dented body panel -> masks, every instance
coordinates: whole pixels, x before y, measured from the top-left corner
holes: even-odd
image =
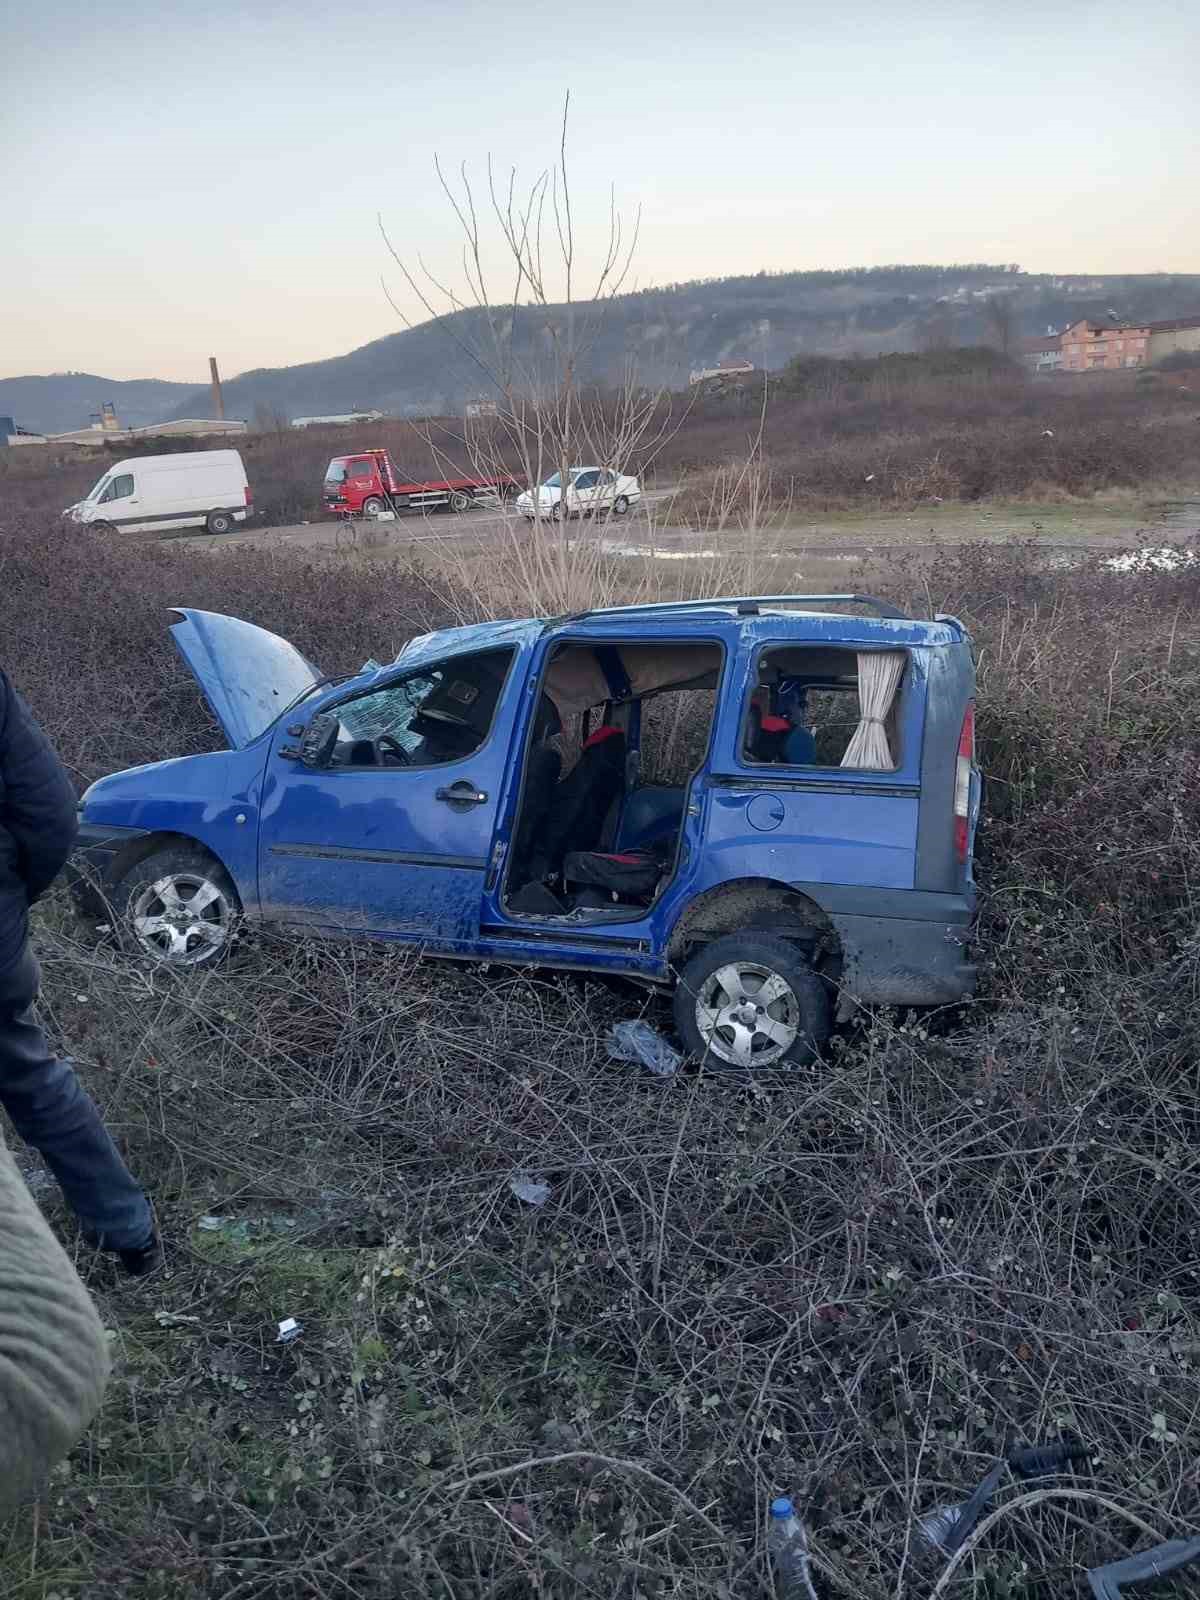
[[[128,852],[156,837],[192,840],[223,863],[248,918],[320,932],[360,933],[446,956],[608,973],[665,985],[693,942],[732,924],[775,929],[834,954],[843,1001],[932,1006],[962,999],[975,984],[967,944],[975,908],[970,859],[955,854],[956,747],[975,684],[969,640],[954,619],[921,620],[712,604],[602,612],[575,618],[489,623],[426,634],[409,642],[391,664],[330,684],[291,646],[242,621],[181,611],[173,631],[233,745],[232,750],[131,769],[95,783],[82,801],[83,843],[96,868],[111,879]],[[515,915],[504,899],[504,874],[521,802],[525,755],[549,664],[560,646],[583,643],[602,653],[623,645],[644,664],[652,646],[709,648],[716,707],[706,754],[683,791],[674,870],[650,903],[591,915]],[[895,707],[899,763],[894,770],[753,765],[744,757],[743,712],[767,649],[906,652],[906,669]],[[304,742],[346,704],[432,671],[453,679],[457,664],[487,652],[504,662],[487,738],[468,755],[435,765],[336,769],[305,764]],[[980,788],[972,766],[968,844],[973,843]]]

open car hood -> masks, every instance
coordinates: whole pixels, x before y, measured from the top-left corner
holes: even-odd
[[[232,749],[243,748],[259,737],[299,695],[319,681],[319,673],[292,644],[251,623],[220,614],[186,608],[174,608],[170,634],[196,678]]]

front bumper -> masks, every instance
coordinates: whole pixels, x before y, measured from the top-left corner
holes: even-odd
[[[150,830],[97,824],[84,821],[80,823],[75,846],[64,873],[68,888],[79,911],[86,916],[98,916],[104,913],[106,900],[115,880],[113,869],[118,859],[124,857],[129,847],[148,837]]]

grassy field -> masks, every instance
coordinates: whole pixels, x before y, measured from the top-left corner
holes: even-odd
[[[1200,897],[1200,574],[1194,569],[1131,576],[1102,565],[1132,503],[922,509],[911,525],[941,530],[936,550],[912,536],[869,557],[855,581],[922,613],[945,609],[968,619],[980,656],[979,735],[988,793],[979,851],[981,995],[953,1014],[864,1014],[819,1069],[766,1086],[690,1073],[655,1081],[607,1058],[608,1024],[660,1005],[614,985],[432,965],[370,948],[250,939],[226,971],[169,977],[78,933],[58,901],[38,918],[47,1015],[153,1193],[170,1253],[163,1276],[131,1286],[89,1255],[35,1165],[29,1171],[112,1330],[116,1374],[103,1415],[39,1500],[0,1531],[0,1598],[443,1600],[756,1600],[770,1593],[763,1537],[768,1499],[791,1492],[810,1524],[822,1600],[1056,1600],[1083,1593],[1083,1568],[1163,1537],[1200,1534]],[[4,660],[82,783],[123,765],[213,747],[211,719],[166,637],[166,608],[182,602],[252,616],[335,671],[515,593],[449,562],[412,568],[392,549],[361,563],[277,548],[141,547],[76,535],[68,562],[53,524],[2,516]],[[1006,1441],[1078,1434],[1092,1453],[1073,1481],[1002,1491],[998,1517],[949,1572],[913,1536],[913,1516],[965,1496]],[[575,575],[612,593],[765,586],[751,529],[716,563],[605,558]],[[1018,535],[1027,516],[1061,543],[1103,542],[1066,569]],[[875,510],[821,521],[849,544],[874,535]],[[550,1185],[542,1209],[513,1195],[518,1173]],[[1185,1577],[1146,1592],[1154,1600],[1195,1595]],[[1002,525],[962,544],[963,516]],[[286,1317],[304,1324],[295,1342],[276,1342]]]

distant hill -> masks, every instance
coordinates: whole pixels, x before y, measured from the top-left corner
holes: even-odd
[[[800,354],[867,355],[918,349],[928,344],[961,345],[989,339],[986,300],[999,296],[1012,305],[1012,337],[1060,327],[1083,316],[1134,321],[1200,314],[1200,275],[1031,275],[1009,265],[906,265],[826,271],[767,273],[675,284],[625,295],[608,303],[585,358],[585,377],[598,382],[618,382],[631,363],[643,384],[683,387],[690,371],[742,356],[758,367],[779,368]],[[488,396],[488,380],[466,352],[485,343],[483,314],[464,310],[440,323],[431,322],[385,336],[343,356],[296,366],[250,371],[224,383],[227,415],[253,421],[257,412],[289,417],[374,409],[400,416],[458,413],[469,398]],[[112,399],[122,421],[136,425],[169,417],[208,416],[211,405],[208,388],[156,382],[116,383],[87,375],[0,380],[0,413],[12,414],[25,427],[57,431],[85,424],[102,399]],[[503,329],[522,361],[531,366],[548,344],[548,325],[565,317],[564,306],[541,311],[522,307]]]
[[[1123,320],[1154,319],[1200,313],[1200,275],[1090,276],[1028,275],[1012,267],[977,264],[962,266],[911,266],[752,275],[679,284],[618,297],[608,304],[586,358],[586,377],[601,382],[618,382],[632,361],[641,383],[684,387],[690,370],[743,356],[758,367],[779,368],[797,354],[869,355],[916,349],[931,341],[959,346],[988,338],[985,300],[995,294],[1013,303],[1012,336],[1039,333],[1085,316],[1105,318],[1111,309]],[[386,336],[340,357],[291,367],[246,372],[225,385],[227,415],[253,420],[256,409],[292,417],[373,408],[401,416],[457,413],[467,399],[488,394],[487,378],[463,351],[482,348],[483,316],[477,311],[461,311],[439,323],[427,323]],[[519,309],[509,334],[522,361],[536,367],[538,350],[547,348],[547,325],[566,316],[562,306],[542,311]],[[175,415],[193,414],[207,403],[204,390],[182,399]]]
[[[35,432],[63,432],[87,426],[93,414],[99,412],[102,402],[111,401],[123,426],[143,426],[169,416],[182,398],[193,393],[190,385],[154,379],[119,381],[92,374],[72,372],[57,374],[0,379],[0,415],[11,415],[19,426]],[[206,392],[201,415],[207,415],[211,405]]]

